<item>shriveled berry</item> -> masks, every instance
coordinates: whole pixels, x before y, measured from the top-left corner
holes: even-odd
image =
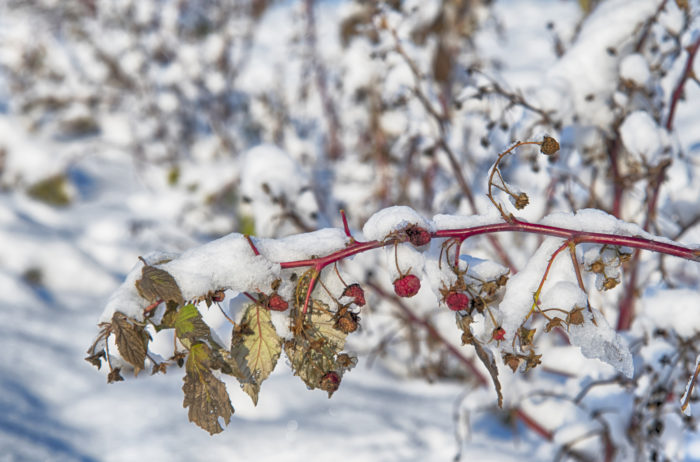
[[[353,312],[347,311],[335,321],[334,327],[344,333],[348,334],[353,332],[357,330],[358,324],[359,316]]]
[[[212,294],[211,299],[214,302],[222,302],[224,299],[225,298],[225,294],[223,290],[217,290]]]
[[[514,204],[516,208],[516,209],[521,210],[525,208],[529,203],[529,198],[526,193],[519,193],[516,199],[515,197],[515,202]]]
[[[270,310],[277,311],[286,311],[288,308],[288,304],[282,297],[277,294],[273,294],[273,295],[269,297],[267,305]]]
[[[360,285],[355,283],[346,287],[343,292],[342,296],[352,297],[355,304],[360,307],[364,306],[366,302],[365,298],[364,291]]]
[[[560,146],[557,140],[549,136],[545,136],[541,144],[541,148],[540,150],[543,154],[548,155],[552,155],[556,153],[560,148]]]
[[[340,383],[340,378],[338,374],[334,371],[330,371],[323,375],[320,380],[319,384],[319,388],[329,393],[329,395],[336,391],[339,387]]]
[[[411,225],[404,229],[410,243],[417,247],[419,247],[427,244],[431,241],[431,236],[429,232],[425,229],[419,226],[414,225]]]
[[[499,341],[504,340],[506,332],[502,327],[498,326],[493,330],[492,335],[492,339],[495,340]]]
[[[412,274],[408,274],[397,279],[393,282],[394,288],[395,293],[401,297],[411,297],[417,294],[420,288],[420,281],[418,277]]]
[[[459,311],[466,310],[469,306],[470,301],[469,296],[465,294],[460,292],[450,292],[445,299],[445,302],[449,309],[453,311]]]

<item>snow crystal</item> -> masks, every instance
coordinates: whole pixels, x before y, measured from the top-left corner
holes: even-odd
[[[280,262],[307,259],[313,256],[323,256],[342,249],[348,244],[349,239],[344,233],[344,231],[336,228],[326,228],[308,233],[294,235],[278,239],[262,239],[254,241],[258,250],[270,260]]]
[[[556,308],[569,311],[576,307],[585,308],[588,303],[586,293],[576,284],[569,281],[558,281],[554,286],[544,292],[540,299],[541,305],[544,309],[549,308]],[[550,315],[556,316],[556,314],[548,313]]]
[[[185,252],[179,257],[158,267],[170,273],[175,279],[185,299],[191,299],[217,289],[229,289],[240,292],[249,291],[267,291],[273,281],[279,277],[280,265],[271,262],[261,255],[255,256],[248,242],[242,234],[233,233],[219,239],[189,250]]]
[[[636,224],[623,221],[601,210],[595,209],[580,209],[574,214],[567,212],[559,212],[548,215],[541,220],[540,224],[571,229],[580,231],[613,234],[625,236],[632,236],[655,240],[659,242],[675,243],[667,238],[657,236],[645,231]]]
[[[546,238],[521,271],[511,277],[506,287],[504,297],[498,307],[501,318],[501,326],[506,330],[506,344],[510,342],[525,318],[529,314],[534,302],[533,297],[544,274],[550,257],[562,243],[561,239],[550,237]],[[561,273],[565,273],[563,267]]]
[[[508,275],[509,271],[505,266],[491,260],[485,260],[467,255],[461,255],[460,259],[465,262],[469,270],[469,276],[475,277],[483,281],[488,281],[495,280],[504,275]]]
[[[641,54],[636,53],[625,56],[620,63],[620,77],[625,80],[629,81],[640,87],[644,87],[649,83],[651,76],[647,62]]]
[[[633,359],[625,340],[613,330],[599,311],[593,309],[592,311],[584,310],[582,313],[584,317],[584,323],[580,325],[569,325],[569,338],[573,346],[578,346],[585,357],[598,359],[609,364],[629,378],[633,377],[634,371]]]
[[[659,126],[646,111],[634,111],[626,117],[620,127],[620,132],[623,144],[628,151],[633,154],[644,158],[650,160],[661,152],[664,146],[664,137]]]
[[[460,229],[493,224],[504,222],[500,215],[495,216],[475,215],[452,215],[438,214],[433,217],[433,224],[437,230],[447,230]]]
[[[393,232],[401,230],[405,228],[409,225],[416,225],[434,233],[435,228],[433,224],[426,219],[411,208],[406,206],[394,206],[383,209],[377,212],[368,219],[363,228],[363,233],[366,239],[371,240],[382,240]]]

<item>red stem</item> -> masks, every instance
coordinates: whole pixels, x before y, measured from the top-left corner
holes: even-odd
[[[672,94],[668,116],[665,127],[669,132],[672,130],[676,107],[682,96],[685,83],[693,74],[693,62],[700,46],[700,36],[687,50],[689,54],[685,66],[684,71],[677,85]]]
[[[551,441],[553,440],[553,433],[545,428],[532,418],[529,414],[525,413],[522,409],[519,408],[514,411],[516,416],[521,420],[522,420],[524,424],[546,440]]]
[[[346,236],[351,239],[354,239],[350,231],[348,222],[345,211],[341,209],[340,212]]]
[[[623,246],[652,251],[700,262],[700,249],[693,249],[678,245],[637,236],[628,236],[577,230],[535,223],[524,222],[514,219],[509,223],[504,222],[466,228],[447,230],[440,230],[431,234],[431,238],[453,238],[463,240],[473,236],[503,232],[521,232],[552,236],[570,240],[573,244],[590,243],[604,245]],[[279,263],[282,269],[305,267],[315,267],[320,271],[328,265],[366,251],[395,244],[397,239],[388,239],[383,241],[353,242],[344,248],[325,256],[309,259]]]

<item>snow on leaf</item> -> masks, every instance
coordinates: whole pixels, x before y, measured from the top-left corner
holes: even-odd
[[[617,334],[609,325],[603,316],[596,310],[583,310],[584,323],[577,325],[569,324],[569,337],[572,345],[579,347],[583,355],[588,358],[598,359],[609,364],[627,377],[632,377],[634,373],[634,367],[632,355],[624,339]]]
[[[417,226],[431,232],[435,230],[434,225],[410,207],[404,206],[393,206],[379,211],[374,214],[368,219],[363,228],[363,233],[368,240],[382,240],[388,235],[394,232],[402,230],[411,225]]]
[[[134,372],[136,376],[143,369],[148,346],[149,336],[142,327],[129,320],[123,313],[115,312],[112,318],[111,330],[115,335],[115,341],[120,354],[124,360],[134,366]]]
[[[244,378],[241,382],[244,390],[252,399],[256,405],[261,384],[268,377],[275,367],[281,353],[282,345],[281,339],[278,335],[272,322],[269,310],[258,304],[252,304],[246,309],[240,324],[234,329],[231,347],[231,354],[238,365],[244,364]]]
[[[227,426],[234,411],[232,406],[224,383],[213,375],[210,365],[212,352],[204,343],[198,343],[191,346],[186,363],[186,372],[182,389],[185,395],[183,402],[183,407],[189,407],[188,416],[190,421],[213,434],[223,431],[217,418],[222,417]]]

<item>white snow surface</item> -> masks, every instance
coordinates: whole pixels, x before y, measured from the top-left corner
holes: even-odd
[[[363,227],[363,233],[366,239],[380,241],[388,237],[391,233],[405,229],[408,225],[416,225],[425,229],[430,232],[435,232],[435,226],[428,220],[422,216],[412,208],[405,206],[393,206],[381,210],[372,215],[367,221]]]

